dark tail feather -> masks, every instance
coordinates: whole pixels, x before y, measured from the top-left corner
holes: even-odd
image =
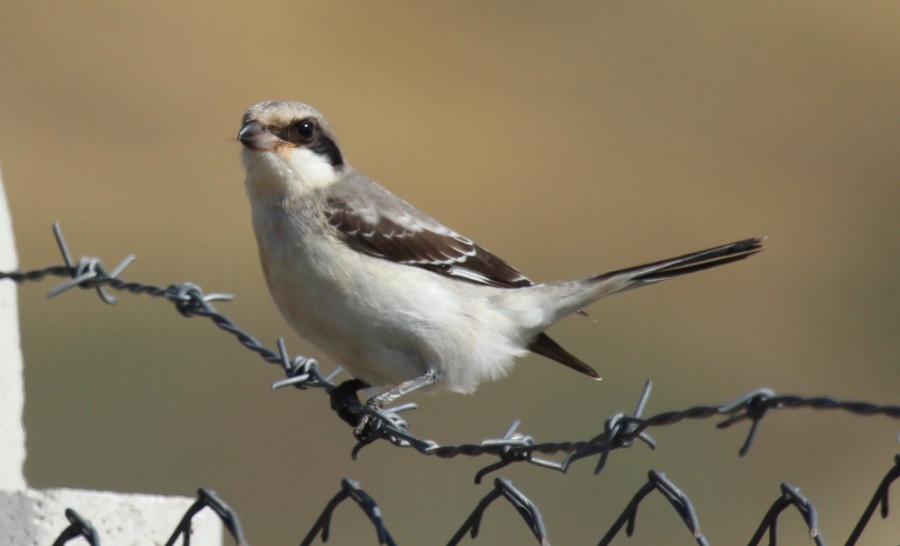
[[[764,249],[764,238],[751,238],[740,241],[669,259],[602,274],[596,276],[591,279],[597,281],[623,276],[630,276],[630,283],[621,291],[630,289],[727,264],[744,259]]]
[[[576,357],[572,355],[546,334],[541,332],[528,347],[532,352],[551,359],[586,375],[599,380],[600,376],[594,369]]]

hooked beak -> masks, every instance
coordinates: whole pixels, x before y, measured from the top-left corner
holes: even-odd
[[[238,139],[247,149],[255,151],[273,151],[285,142],[264,128],[262,124],[255,120],[250,120],[239,130]]]

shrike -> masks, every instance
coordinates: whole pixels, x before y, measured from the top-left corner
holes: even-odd
[[[348,164],[326,119],[314,108],[302,103],[271,101],[257,104],[245,113],[239,135],[255,234],[264,277],[277,307],[293,328],[368,385],[391,387],[368,402],[377,408],[411,390],[428,385],[462,393],[472,393],[482,381],[499,379],[510,371],[515,359],[532,351],[598,380],[597,372],[554,341],[543,331],[554,323],[605,296],[743,259],[763,249],[763,239],[752,238],[662,261],[569,281],[536,284],[498,257],[399,198]]]

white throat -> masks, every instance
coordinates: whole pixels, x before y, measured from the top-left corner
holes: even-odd
[[[284,146],[272,151],[261,152],[243,149],[242,158],[247,174],[246,183],[248,192],[257,196],[276,195],[287,195],[302,196],[314,190],[326,187],[336,182],[342,174],[329,162],[328,158],[302,147],[292,147]]]

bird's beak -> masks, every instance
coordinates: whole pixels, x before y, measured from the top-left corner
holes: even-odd
[[[282,140],[264,128],[262,124],[255,120],[251,120],[244,125],[239,132],[238,139],[244,146],[250,150],[257,151],[271,151],[276,149],[279,145],[284,144]]]

